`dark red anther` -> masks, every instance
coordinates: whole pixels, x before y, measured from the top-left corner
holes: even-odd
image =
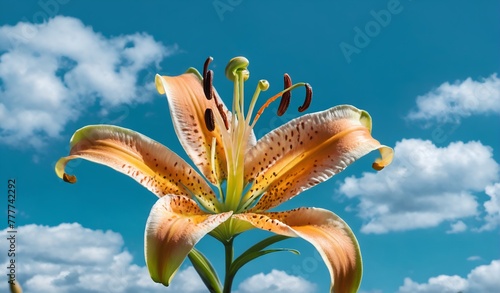
[[[287,110],[290,103],[291,97],[291,93],[292,92],[288,91],[284,93],[283,93],[277,113],[278,116],[282,116],[286,111]],[[284,89],[286,89],[292,86],[292,82],[290,77],[289,75],[285,73],[284,76]]]
[[[210,100],[212,99],[213,93],[212,81],[213,77],[213,71],[211,70],[209,70],[206,74],[203,81],[203,87],[204,93],[207,99]]]
[[[204,64],[203,71],[203,78],[206,78],[207,73],[209,64],[210,64],[213,59],[210,55],[206,60]]]
[[[205,119],[205,124],[207,128],[210,132],[214,130],[215,128],[215,122],[214,115],[212,109],[208,108],[205,111],[204,117]]]
[[[305,111],[310,105],[312,98],[312,93],[313,95],[312,88],[307,82],[305,85],[306,92],[306,96],[303,105],[298,108],[298,111],[301,112]]]

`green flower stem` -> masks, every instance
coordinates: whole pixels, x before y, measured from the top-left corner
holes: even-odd
[[[224,245],[225,253],[225,275],[224,286],[222,287],[216,272],[210,262],[201,252],[194,248],[192,250],[189,254],[189,258],[194,267],[209,291],[212,293],[230,293],[231,291],[234,278],[238,270],[251,261],[267,254],[277,252],[290,252],[299,255],[298,251],[294,249],[284,248],[275,248],[265,249],[269,246],[273,244],[289,238],[290,237],[279,235],[274,235],[264,239],[249,248],[235,259],[234,258],[234,238],[238,235],[234,235],[228,238],[222,238],[212,235]]]
[[[234,254],[234,250],[233,246],[234,236],[227,241],[223,242],[225,250],[225,277],[223,289],[223,293],[230,293],[233,281],[234,275],[230,273],[232,265]]]

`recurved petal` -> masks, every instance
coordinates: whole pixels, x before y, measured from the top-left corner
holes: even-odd
[[[191,72],[172,77],[156,75],[156,86],[159,93],[162,94],[166,93],[174,128],[181,143],[187,153],[200,170],[212,183],[218,182],[212,171],[211,160],[211,152],[212,138],[215,137],[216,141],[215,160],[217,176],[219,182],[227,176],[226,154],[225,153],[222,132],[227,132],[226,127],[215,122],[215,130],[209,131],[206,125],[205,118],[205,112],[207,108],[212,109],[213,114],[221,117],[214,100],[215,99],[207,100],[204,93],[201,78],[197,74]],[[231,114],[218,96],[214,89],[215,96],[217,95],[219,103],[229,122],[231,117]]]
[[[104,125],[95,125],[82,128],[75,132],[70,142],[70,155],[62,158],[56,163],[55,169],[58,176],[64,180],[72,183],[76,182],[76,176],[65,174],[65,168],[68,162],[76,158],[80,158],[108,166],[131,177],[159,197],[169,194],[185,195],[189,197],[194,197],[209,210],[217,211],[215,195],[206,181],[181,158],[165,146],[139,133],[121,127]]]
[[[232,217],[247,221],[257,228],[278,234],[293,237],[300,237],[313,244],[322,257],[329,270],[331,277],[331,292],[344,293],[357,292],[362,276],[362,262],[361,255],[358,243],[354,235],[348,225],[339,217],[328,210],[316,208],[301,208],[284,212],[275,212],[259,214],[255,213],[237,214]]]
[[[233,212],[228,212],[217,214],[207,214],[198,207],[196,202],[184,196],[172,195],[160,198],[153,207],[147,221],[145,235],[145,256],[147,265],[151,276],[154,281],[168,286],[185,258],[200,239],[230,217]]]
[[[264,194],[252,211],[263,211],[274,207],[307,189],[330,178],[343,170],[350,164],[359,158],[376,149],[380,150],[382,158],[376,160],[373,167],[378,170],[391,163],[393,153],[392,149],[382,145],[371,136],[371,120],[368,113],[348,105],[342,105],[321,112],[305,115],[293,120],[269,133],[258,141],[256,145],[248,153],[245,159],[245,178],[247,182],[254,180],[244,199],[247,205],[251,205],[252,199]]]

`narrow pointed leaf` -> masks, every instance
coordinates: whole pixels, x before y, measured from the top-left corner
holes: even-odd
[[[271,249],[249,252],[251,253],[244,253],[241,255],[236,259],[234,261],[231,265],[230,271],[229,271],[228,275],[233,278],[236,274],[239,269],[240,269],[246,264],[255,259],[265,255],[268,254],[276,252],[290,252],[296,255],[299,255],[300,253],[298,250],[286,248],[274,248],[276,249]]]
[[[282,235],[273,235],[262,240],[246,250],[243,254],[259,251],[275,243],[288,239],[289,237]]]
[[[233,277],[240,268],[250,261],[258,257],[272,252],[283,251],[289,251],[298,254],[298,251],[290,249],[286,249],[280,248],[276,249],[264,250],[263,249],[273,244],[286,239],[291,238],[286,236],[280,235],[274,235],[266,238],[249,248],[244,252],[235,260],[231,266],[231,270],[230,275],[232,274]]]
[[[195,269],[208,289],[212,293],[222,293],[222,286],[215,270],[208,259],[199,251],[195,248],[193,248],[188,256]]]

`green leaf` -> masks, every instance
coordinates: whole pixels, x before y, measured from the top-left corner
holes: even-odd
[[[274,235],[259,242],[248,249],[244,252],[237,258],[234,261],[231,265],[229,272],[227,272],[229,277],[233,278],[239,269],[249,262],[261,256],[271,253],[276,252],[287,251],[296,254],[300,254],[298,250],[293,249],[283,248],[276,248],[264,250],[268,246],[291,237],[280,235]]]
[[[242,254],[240,257],[248,253],[259,251],[273,244],[286,239],[287,239],[291,237],[280,235],[273,235],[259,242],[248,249],[244,252]]]
[[[249,262],[257,258],[270,253],[286,251],[284,252],[290,252],[294,254],[299,255],[300,253],[298,250],[285,248],[274,248],[276,249],[271,249],[251,252],[249,253],[245,253],[241,255],[232,263],[229,275],[233,277],[239,269]]]
[[[212,293],[222,293],[222,287],[219,279],[215,270],[208,259],[199,251],[197,249],[193,248],[188,256],[194,267],[197,272],[208,289]]]

